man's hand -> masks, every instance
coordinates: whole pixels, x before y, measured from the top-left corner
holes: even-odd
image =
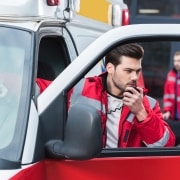
[[[167,112],[163,113],[163,116],[164,120],[168,120],[169,119],[171,114],[170,113],[168,110]]]
[[[147,117],[147,113],[143,104],[143,89],[138,87],[136,88],[138,89],[136,89],[132,87],[127,87],[123,95],[123,101],[124,105],[128,106],[131,112],[135,114],[138,120],[138,121],[142,121]]]

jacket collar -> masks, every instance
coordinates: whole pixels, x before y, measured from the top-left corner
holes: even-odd
[[[103,91],[107,91],[107,71],[99,75],[100,79],[101,77],[103,87]]]

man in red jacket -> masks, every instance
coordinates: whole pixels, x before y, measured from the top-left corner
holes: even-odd
[[[171,119],[172,120],[180,120],[180,51],[176,51],[173,58],[173,62],[174,66],[173,69],[168,72],[166,80],[164,87],[164,95],[163,99],[164,111],[163,115],[165,120]]]
[[[103,134],[103,147],[109,148],[126,147],[168,147],[175,145],[175,137],[169,126],[163,119],[159,104],[156,100],[146,95],[145,96],[146,90],[141,87],[137,87],[138,81],[142,67],[141,68],[141,63],[144,53],[144,49],[138,44],[134,43],[120,46],[114,49],[106,55],[105,64],[106,62],[106,72],[98,76],[82,79],[71,91],[71,95],[69,101],[69,108],[78,102],[78,103],[89,104],[96,108],[101,115]],[[39,83],[39,85],[43,84],[44,83]]]

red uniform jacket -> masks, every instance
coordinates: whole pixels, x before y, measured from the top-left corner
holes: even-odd
[[[147,118],[142,122],[138,122],[134,114],[132,114],[127,106],[123,106],[122,113],[120,118],[119,131],[119,140],[118,147],[140,147],[144,146],[151,147],[158,147],[175,146],[175,137],[173,133],[166,122],[163,120],[162,115],[159,104],[156,100],[152,98],[145,95],[143,101],[145,107],[148,114]],[[73,92],[70,99],[70,107],[77,102],[84,103],[84,104],[88,103],[97,108],[101,116],[102,121],[103,137],[103,145],[105,148],[106,140],[106,125],[107,117],[108,103],[107,94],[102,78],[106,74],[91,78],[87,78],[81,81],[73,88]]]
[[[40,93],[41,93],[50,85],[52,81],[46,80],[41,78],[37,78],[36,80],[36,84],[37,82],[39,89],[40,87]]]

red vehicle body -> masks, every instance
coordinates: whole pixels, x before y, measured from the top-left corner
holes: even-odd
[[[120,158],[108,158],[98,159],[98,158],[90,160],[80,161],[65,160],[65,161],[48,160],[42,161],[18,173],[18,174],[11,178],[11,180],[15,180],[24,179],[24,176],[27,180],[36,179],[41,179],[46,180],[55,179],[53,180],[60,179],[66,180],[73,179],[85,179],[90,180],[94,179],[103,180],[107,180],[111,179],[118,180],[120,179],[125,180],[139,179],[144,180],[160,179],[167,180],[173,179],[174,180],[179,180],[178,166],[180,162],[180,158],[175,156],[175,157],[170,156],[164,157],[153,157],[142,157]],[[170,172],[170,170],[173,166],[173,173]]]

